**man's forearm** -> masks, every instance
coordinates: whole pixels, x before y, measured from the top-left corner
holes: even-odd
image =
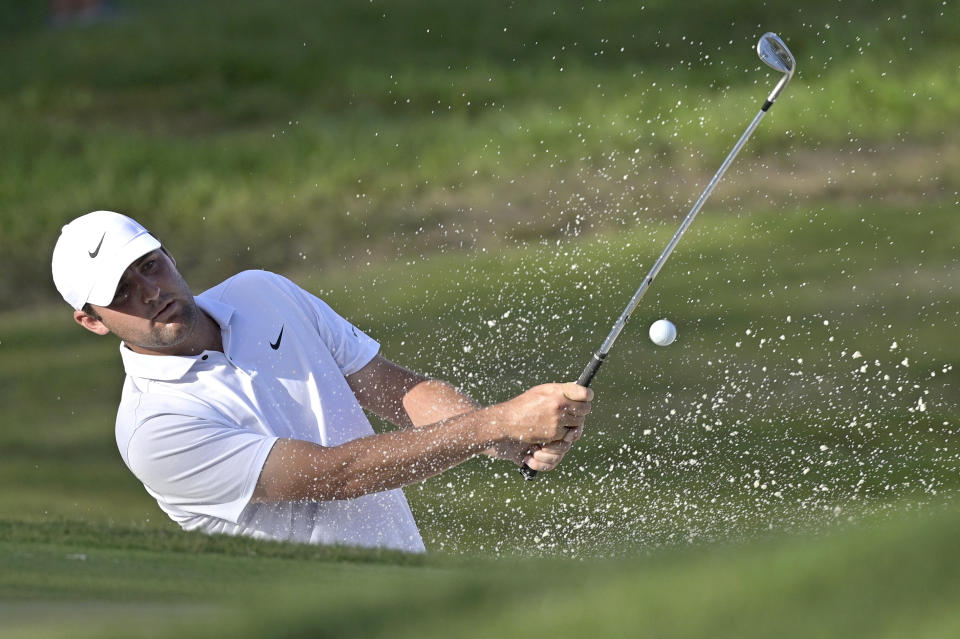
[[[419,427],[441,421],[479,409],[480,405],[471,398],[446,382],[433,379],[426,379],[409,390],[403,398],[403,406],[413,425]]]
[[[363,408],[402,428],[420,427],[480,408],[473,400],[445,382],[432,379],[404,368],[378,355],[367,366],[346,378],[358,401]]]
[[[313,443],[287,439],[279,440],[267,458],[253,496],[253,501],[315,500],[320,501],[350,498],[399,487],[434,476],[493,446],[510,442],[523,446],[559,442],[572,431],[578,433],[589,410],[592,391],[572,383],[539,385],[508,401],[446,419],[433,424],[365,437],[332,447],[324,447]]]
[[[497,418],[486,408],[414,429],[402,430],[365,437],[338,446],[326,447],[300,440],[280,439],[267,458],[252,501],[324,501],[350,498],[400,487],[429,478],[457,465],[488,448],[496,439]]]

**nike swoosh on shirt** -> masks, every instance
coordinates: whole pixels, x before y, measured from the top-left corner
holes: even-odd
[[[279,348],[282,338],[284,327],[282,324],[280,332],[275,343],[271,343],[270,345],[273,350],[277,350]]]
[[[100,251],[103,242],[105,237],[105,232],[102,236],[100,241],[97,246],[95,250],[91,252],[88,250],[88,254],[91,259],[96,258]]]

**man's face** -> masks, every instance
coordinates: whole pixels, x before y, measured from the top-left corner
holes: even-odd
[[[127,268],[118,285],[114,298],[109,306],[103,307],[92,305],[99,317],[95,317],[80,311],[75,312],[75,319],[87,329],[99,334],[114,333],[133,351],[161,354],[182,354],[179,349],[197,326],[199,311],[189,287],[179,273],[171,256],[160,248],[142,257]]]

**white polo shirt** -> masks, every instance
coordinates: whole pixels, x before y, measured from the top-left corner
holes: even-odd
[[[261,271],[244,271],[196,297],[198,305],[220,325],[224,352],[208,351],[196,356],[162,356],[138,354],[121,345],[126,377],[116,424],[116,438],[123,460],[167,514],[185,529],[320,544],[343,544],[423,552],[424,546],[402,490],[397,489],[342,501],[249,503],[267,455],[278,438],[296,438],[329,447],[375,433],[344,377],[362,369],[378,353],[379,345],[334,312],[328,305],[281,276]]]

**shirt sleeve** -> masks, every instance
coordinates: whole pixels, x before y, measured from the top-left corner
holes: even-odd
[[[130,469],[154,496],[172,506],[193,513],[211,516],[236,523],[252,495],[267,457],[278,438],[241,429],[237,427],[202,418],[168,413],[150,416],[134,432],[130,438],[125,457]]]
[[[369,363],[379,351],[379,343],[367,335],[332,309],[327,303],[296,285],[282,276],[277,276],[288,286],[300,305],[312,315],[318,332],[344,376],[357,372]]]

